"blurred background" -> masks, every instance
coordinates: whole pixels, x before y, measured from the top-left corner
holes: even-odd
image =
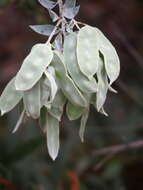
[[[143,131],[143,0],[126,0],[122,1],[114,0],[79,0],[78,2],[81,6],[80,12],[76,19],[78,20],[100,28],[104,33],[112,42],[117,49],[121,62],[121,74],[118,80],[114,85],[114,89],[118,90],[118,94],[108,94],[108,98],[105,107],[109,117],[98,114],[92,107],[86,130],[85,141],[82,145],[78,136],[79,122],[69,122],[65,116],[61,125],[61,144],[60,153],[55,163],[49,158],[46,145],[46,139],[37,123],[31,120],[21,127],[15,135],[11,133],[18,117],[18,110],[16,109],[10,113],[0,118],[0,190],[143,190],[143,148],[130,148],[126,147],[129,143],[133,143],[133,147],[142,145]],[[3,90],[6,84],[16,73],[20,67],[23,59],[27,55],[33,44],[40,42],[44,42],[48,39],[33,32],[28,26],[31,24],[43,24],[50,22],[48,12],[38,4],[36,0],[0,0],[0,93]],[[118,145],[124,143],[126,151],[111,152],[113,145]],[[105,154],[102,154],[104,147],[111,147]],[[119,146],[114,149],[118,150]]]

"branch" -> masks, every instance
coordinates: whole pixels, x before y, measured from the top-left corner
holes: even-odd
[[[143,140],[138,140],[140,141],[136,141],[126,144],[116,145],[101,149],[94,151],[94,153],[93,153],[95,156],[100,155],[104,155],[108,153],[117,153],[121,152],[126,151],[129,149],[134,149],[143,147]]]
[[[61,0],[58,1],[59,5],[59,12],[62,19],[63,16],[63,1]]]

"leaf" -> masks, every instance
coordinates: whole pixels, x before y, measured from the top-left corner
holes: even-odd
[[[49,103],[52,103],[54,99],[58,89],[55,79],[55,69],[54,68],[50,66],[51,67],[47,67],[49,68],[45,71],[45,74],[49,82],[50,96]]]
[[[104,35],[99,29],[95,28],[95,32],[96,30],[98,34],[99,48],[99,49],[102,54],[104,58],[104,61],[107,74],[110,80],[110,85],[118,78],[120,71],[120,61],[117,53],[114,47],[111,43]]]
[[[75,120],[81,117],[82,113],[83,113],[84,109],[83,107],[79,107],[74,105],[69,102],[68,103],[66,107],[66,112],[69,119],[70,120]]]
[[[57,3],[54,2],[49,0],[38,0],[38,1],[44,8],[49,9],[53,9],[56,5]]]
[[[64,43],[64,61],[70,75],[78,87],[84,92],[89,93],[93,93],[97,91],[97,83],[96,81],[92,76],[91,80],[87,80],[89,79],[84,75],[81,72],[79,68],[79,66],[77,60],[76,50],[77,44],[77,35],[74,33],[69,34],[71,35],[66,36]]]
[[[12,110],[20,101],[22,99],[23,93],[18,91],[16,91],[15,86],[15,76],[8,84],[5,88],[0,97],[0,105],[1,115],[3,115],[8,112]]]
[[[49,14],[53,22],[56,22],[59,18],[59,17],[54,11],[50,10],[49,9]]]
[[[55,160],[58,154],[59,150],[59,121],[50,115],[48,115],[47,126],[47,142],[48,150],[49,154],[53,160]]]
[[[38,82],[33,88],[29,90],[24,92],[23,99],[25,107],[26,112],[28,116],[30,116],[35,119],[39,118],[40,114],[41,105],[40,96],[40,82]]]
[[[105,102],[106,98],[109,85],[108,84],[108,80],[104,66],[103,60],[100,57],[99,65],[99,69],[97,73],[98,83],[98,90],[96,94],[96,105],[97,111],[101,111],[100,110],[103,106]]]
[[[38,82],[46,68],[48,67],[51,62],[53,57],[53,53],[50,45],[42,44],[36,44],[32,49],[30,53],[25,59],[19,71],[16,76],[15,82],[16,90],[25,91],[30,89]]]
[[[50,35],[54,29],[55,26],[53,25],[30,25],[29,27],[34,31],[39,34],[47,36],[51,36]],[[55,33],[56,34],[57,34],[59,30],[57,29]]]
[[[87,106],[87,102],[84,97],[80,91],[76,86],[71,78],[68,76],[67,71],[64,64],[62,60],[62,57],[56,52],[55,51],[53,62],[52,60],[52,65],[54,66],[56,73],[56,75],[59,81],[61,89],[62,89],[62,91],[69,101],[73,103],[73,104],[78,106],[85,107]]]
[[[23,110],[20,116],[14,129],[12,132],[13,133],[17,132],[17,131],[23,122],[24,117],[25,113],[25,110]]]
[[[77,55],[79,67],[82,73],[90,80],[96,73],[98,69],[99,56],[98,45],[98,35],[96,31],[93,27],[89,26],[83,26],[85,27],[81,28],[78,34],[77,43]]]
[[[72,19],[78,14],[80,7],[81,6],[79,6],[72,8],[68,8],[64,7],[64,9],[63,13],[64,17],[69,18],[67,19]]]
[[[66,8],[74,8],[76,5],[76,0],[66,0],[64,6]]]
[[[82,142],[84,142],[84,137],[85,129],[89,114],[89,108],[87,108],[84,112],[82,116],[81,121],[79,132],[79,136],[80,136]]]

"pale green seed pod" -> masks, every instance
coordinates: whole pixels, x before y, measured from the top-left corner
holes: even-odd
[[[31,89],[39,80],[44,72],[51,62],[53,57],[53,53],[51,47],[51,45],[41,44],[36,44],[32,49],[30,53],[25,59],[18,73],[17,74],[15,82],[16,90],[23,91],[25,91]]]
[[[71,34],[65,37],[64,46],[64,62],[72,78],[76,84],[83,92],[88,93],[95,93],[97,90],[97,83],[94,77],[91,77],[90,81],[85,75],[84,76],[80,70],[77,59],[77,55],[76,51],[77,45],[77,34],[75,33],[71,33]],[[85,53],[83,52],[82,52],[83,54]],[[82,54],[81,56],[83,56]]]
[[[77,41],[77,52],[78,64],[81,71],[90,81],[92,78],[96,73],[98,69],[99,55],[99,50],[98,52],[99,47],[97,35],[97,31],[92,27],[87,25],[80,29],[80,30],[78,34]]]
[[[4,90],[0,98],[0,105],[1,115],[3,115],[8,112],[12,110],[20,101],[22,99],[23,93],[18,91],[16,91],[15,86],[15,76],[7,85]]]
[[[61,118],[63,113],[63,109],[66,102],[66,99],[61,90],[59,90],[56,95],[54,100],[50,109],[48,109],[49,114],[50,114],[54,117],[60,121],[61,121]]]
[[[33,88],[29,90],[24,92],[23,95],[23,99],[26,112],[28,116],[30,116],[35,119],[39,118],[40,114],[41,105],[40,92],[40,82],[38,82]]]
[[[73,120],[79,119],[83,113],[85,109],[86,108],[76,106],[72,104],[69,102],[68,103],[66,107],[66,112],[69,119],[70,120],[72,121]]]
[[[60,85],[61,88],[64,94],[70,102],[71,102],[75,105],[83,107],[86,107],[87,106],[87,102],[86,100],[80,91],[76,86],[73,81],[68,75],[64,64],[61,57],[59,57],[59,56],[55,51],[53,62],[52,60],[52,65],[54,66],[56,73],[56,75],[59,81]]]
[[[49,114],[48,114],[46,126],[47,141],[47,145],[49,154],[53,160],[55,160],[58,154],[59,150],[60,143],[59,142],[59,121],[54,117]]]
[[[50,95],[49,104],[52,103],[56,95],[58,88],[57,84],[56,84],[55,69],[54,68],[50,66],[50,67],[46,69],[45,74],[47,78],[47,79],[49,82]]]
[[[97,111],[101,111],[100,110],[103,106],[106,100],[107,92],[109,87],[107,75],[106,73],[104,64],[102,58],[100,58],[99,64],[99,68],[97,73],[98,83],[98,90],[96,94],[96,105]]]
[[[79,134],[80,137],[82,142],[84,142],[84,135],[87,122],[89,114],[89,107],[85,109],[82,115],[81,121],[80,125]]]
[[[118,78],[120,71],[120,61],[117,53],[116,50],[112,44],[99,29],[95,28],[95,32],[96,31],[98,35],[97,36],[99,45],[99,49],[102,54],[104,58],[104,61],[107,74],[110,80],[110,85]]]

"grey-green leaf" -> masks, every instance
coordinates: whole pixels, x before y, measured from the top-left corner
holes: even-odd
[[[69,102],[68,103],[66,107],[66,112],[69,119],[70,120],[75,120],[81,117],[82,113],[83,113],[85,108],[76,106],[72,104]]]
[[[12,110],[20,101],[22,99],[23,93],[18,91],[16,91],[15,86],[15,76],[7,85],[4,90],[1,96],[0,97],[0,105],[1,115],[3,115],[8,112]]]
[[[30,25],[29,27],[34,31],[39,34],[47,36],[49,36],[52,32],[55,26],[53,25]],[[58,31],[58,28],[55,33],[56,35]]]
[[[64,7],[63,15],[67,18],[69,19],[73,19],[78,13],[80,8],[80,6],[76,6],[78,7],[68,8]]]
[[[74,8],[76,5],[76,0],[66,0],[64,6],[66,8]]]
[[[102,54],[104,58],[105,66],[107,74],[110,80],[110,85],[118,78],[120,71],[120,61],[117,53],[114,47],[111,43],[104,35],[99,29],[95,28],[95,32],[96,30],[98,34],[99,48],[99,49]]]
[[[36,44],[32,49],[30,53],[25,59],[18,73],[17,74],[15,81],[16,90],[18,90],[25,91],[30,89],[38,82],[46,68],[48,67],[51,62],[53,57],[53,53],[51,47],[51,45],[41,44]]]
[[[56,5],[56,3],[50,0],[38,0],[38,1],[44,8],[49,9],[53,9]]]
[[[77,48],[77,34],[75,33],[71,33],[70,35],[66,36],[64,43],[64,60],[65,64],[67,67],[68,71],[70,74],[72,78],[79,88],[84,92],[89,93],[93,93],[97,91],[97,83],[93,76],[90,81],[85,75],[84,76],[81,72],[77,61],[76,46]]]
[[[35,119],[39,118],[40,114],[41,105],[40,92],[40,82],[38,82],[33,88],[29,90],[24,92],[23,96],[24,104],[27,115],[28,115]]]
[[[85,110],[82,116],[81,121],[79,132],[79,136],[80,136],[82,142],[84,142],[84,137],[85,129],[89,114],[89,108],[85,109]]]
[[[48,115],[47,124],[47,142],[48,150],[49,154],[53,160],[55,160],[58,154],[59,150],[59,121],[55,118],[50,115]]]
[[[71,78],[68,76],[67,71],[61,57],[60,58],[58,54],[56,53],[58,52],[55,52],[53,62],[52,60],[52,65],[53,65],[56,71],[56,75],[58,79],[62,90],[64,94],[70,102],[71,102],[75,105],[83,107],[86,107],[87,106],[87,102],[84,97],[80,91],[76,86]]]
[[[49,9],[49,14],[53,22],[56,22],[59,18],[59,17],[54,11],[50,10]]]
[[[77,54],[78,62],[81,72],[89,79],[91,79],[97,71],[98,69],[99,56],[98,45],[98,39],[97,32],[93,27],[89,26],[83,26],[85,27],[81,28],[78,34],[77,43]]]

